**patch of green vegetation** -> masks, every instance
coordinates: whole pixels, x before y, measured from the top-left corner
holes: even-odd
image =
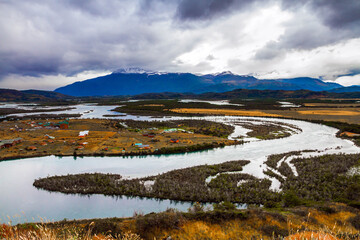
[[[170,100],[146,100],[134,102],[125,102],[121,104],[122,106],[114,109],[113,111],[134,115],[157,116],[175,116],[179,115],[184,116],[198,116],[195,114],[188,114],[178,113],[170,111],[170,109],[183,108],[196,108],[217,109],[219,108],[224,109],[243,109],[243,106],[229,105],[224,105],[220,106],[204,102],[191,102],[187,103],[183,102],[180,102],[176,99],[172,99]]]
[[[128,130],[136,131],[138,132],[142,130],[145,131],[151,131],[152,128],[164,129],[173,128],[180,128],[190,132],[207,135],[226,138],[234,132],[234,127],[226,124],[216,122],[201,120],[182,120],[160,121],[146,121],[124,120],[119,121],[117,120],[110,120],[108,124],[115,128],[120,129],[124,129],[126,125]]]
[[[213,165],[206,165],[194,167],[171,171],[160,175],[138,179],[124,180],[118,175],[94,174],[85,174],[50,177],[36,180],[33,185],[38,188],[42,188],[51,191],[58,191],[66,193],[78,193],[85,194],[100,193],[108,195],[125,195],[177,200],[187,201],[214,202],[229,201],[233,202],[262,204],[266,200],[272,200],[277,198],[278,194],[269,190],[272,181],[265,179],[259,179],[247,174],[221,174],[207,184],[205,180],[209,177],[220,173],[237,171],[241,171],[243,166],[249,161],[233,161],[221,164]],[[150,180],[155,182],[149,188],[143,183]],[[238,182],[244,180],[244,183],[238,186]]]
[[[284,194],[283,197],[284,205],[289,206],[314,202],[331,201],[342,202],[355,205],[360,202],[360,176],[347,174],[350,168],[358,164],[360,158],[360,154],[346,154],[326,155],[317,157],[295,158],[290,161],[297,168],[298,176],[294,175],[289,165],[285,161],[277,168],[278,161],[284,158],[293,155],[300,155],[299,151],[290,153],[274,155],[270,156],[265,163],[270,167],[280,172],[282,176],[277,175],[269,169],[264,173],[270,176],[278,179],[281,183],[281,188]]]

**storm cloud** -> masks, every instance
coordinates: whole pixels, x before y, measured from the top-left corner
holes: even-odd
[[[358,43],[360,39],[360,0],[301,0],[297,1],[283,0],[138,0],[80,0],[74,1],[40,0],[18,1],[0,0],[0,30],[1,34],[0,55],[0,87],[8,87],[29,88],[40,85],[45,89],[51,89],[64,84],[67,80],[76,81],[75,77],[85,72],[99,73],[110,72],[123,67],[139,67],[153,70],[199,72],[204,73],[229,70],[241,74],[253,73],[265,77],[274,72],[279,73],[274,77],[307,75],[313,77],[330,76],[333,80],[338,75],[348,74],[360,66]],[[325,59],[322,65],[318,63],[317,72],[307,67],[320,59]],[[292,60],[301,57],[294,68]]]

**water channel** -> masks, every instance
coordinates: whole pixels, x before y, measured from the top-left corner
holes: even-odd
[[[89,157],[79,158],[50,156],[0,162],[0,222],[8,222],[10,217],[13,223],[41,221],[41,219],[48,221],[71,219],[118,217],[128,217],[133,215],[135,211],[144,213],[164,211],[168,208],[174,208],[184,211],[192,205],[188,202],[175,202],[167,200],[146,199],[97,195],[86,196],[82,195],[69,195],[38,190],[32,186],[34,179],[48,176],[91,172],[116,173],[126,177],[140,177],[158,174],[176,169],[205,164],[215,164],[235,160],[251,160],[249,164],[244,167],[243,172],[248,173],[260,178],[267,177],[262,173],[265,168],[263,163],[269,155],[293,151],[310,150],[318,150],[312,153],[306,153],[306,156],[339,153],[359,153],[360,149],[350,141],[335,137],[337,129],[317,124],[302,121],[270,118],[244,117],[203,117],[203,119],[222,122],[236,126],[235,130],[231,137],[235,138],[246,133],[246,129],[236,125],[238,121],[269,121],[290,124],[302,129],[289,137],[280,139],[250,141],[242,145],[232,146],[200,152],[155,156],[117,157]],[[74,109],[69,111],[83,113],[82,118],[101,117],[115,107],[113,106],[76,105]],[[153,120],[155,118],[118,115],[117,119],[126,119]],[[274,180],[272,188],[277,189],[277,184]],[[178,118],[163,118],[163,120],[176,119]]]

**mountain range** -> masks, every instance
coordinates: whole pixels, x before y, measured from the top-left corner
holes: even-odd
[[[134,95],[146,93],[176,92],[179,93],[194,93],[196,94],[208,92],[224,92],[239,89],[274,90],[304,90],[319,91],[348,92],[360,91],[360,87],[356,86],[351,88],[346,88],[337,83],[325,82],[319,79],[306,77],[281,79],[258,79],[253,76],[243,75],[237,75],[228,71],[215,74],[198,75],[190,73],[151,72],[136,68],[122,69],[108,75],[73,83],[56,89],[55,92],[77,97],[88,96],[107,96]]]
[[[79,98],[61,94],[56,92],[36,90],[27,90],[21,91],[10,89],[0,89],[0,102],[50,102],[59,104],[59,101],[67,102],[88,101],[93,102],[112,99],[116,101],[120,99],[126,100],[133,99],[193,99],[216,100],[247,99],[309,99],[332,98],[338,99],[349,98],[360,98],[360,90],[356,92],[341,92],[298,90],[265,90],[243,89],[238,89],[230,91],[218,93],[214,92],[208,92],[199,94],[170,92],[154,93],[145,93],[137,95],[127,96],[79,97]]]

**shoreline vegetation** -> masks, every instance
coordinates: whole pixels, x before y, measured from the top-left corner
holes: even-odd
[[[156,155],[179,154],[193,152],[201,151],[212,150],[216,148],[222,148],[226,146],[240,145],[244,143],[243,141],[234,140],[232,143],[216,143],[218,142],[199,144],[181,147],[166,147],[154,150],[153,152],[139,151],[135,152],[119,153],[111,153],[107,152],[95,153],[91,153],[87,154],[74,152],[73,154],[56,154],[53,156],[60,157],[64,157],[73,156],[74,158],[79,157],[93,156],[100,157],[106,157],[104,156],[113,157],[124,157],[139,156]],[[51,156],[48,154],[37,154],[29,156],[25,155],[21,155],[9,157],[0,157],[0,162],[10,160],[17,160],[29,158],[40,157]]]

